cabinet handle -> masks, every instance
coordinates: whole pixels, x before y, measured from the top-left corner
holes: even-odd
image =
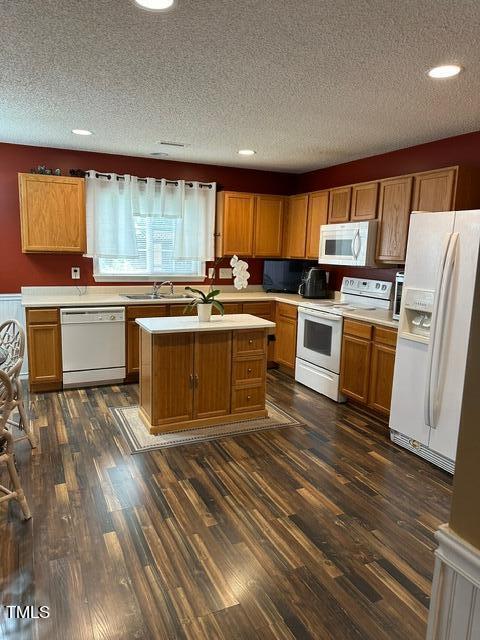
[[[193,387],[194,379],[193,374],[189,374],[189,384],[192,389]]]
[[[194,377],[195,382],[195,386],[198,387],[199,379],[198,374],[195,374]]]

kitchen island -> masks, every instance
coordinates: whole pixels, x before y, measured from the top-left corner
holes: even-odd
[[[140,332],[140,414],[148,429],[153,434],[176,430],[216,425],[242,420],[266,417],[265,392],[267,357],[267,336],[276,323],[248,314],[232,314],[224,316],[213,316],[210,322],[200,322],[197,317],[165,317],[136,319]]]

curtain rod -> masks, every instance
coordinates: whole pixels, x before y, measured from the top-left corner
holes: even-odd
[[[95,176],[97,178],[102,177],[106,177],[111,180],[111,174],[96,173]],[[212,188],[212,185],[208,183],[199,183],[199,187]],[[173,181],[165,180],[166,184],[173,184],[178,186],[178,181]],[[125,175],[117,175],[116,178],[118,180],[123,180]],[[145,182],[148,180],[145,178],[138,178],[138,182]],[[193,187],[193,182],[185,182],[186,186]],[[155,180],[156,183],[160,183],[162,180]]]

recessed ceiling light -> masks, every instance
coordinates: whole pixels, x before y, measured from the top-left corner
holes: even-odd
[[[172,7],[174,3],[174,0],[134,0],[137,5],[144,9],[152,11],[163,11],[168,9]]]
[[[432,78],[448,78],[453,77],[459,74],[463,69],[458,65],[444,65],[438,66],[433,68],[428,71],[428,75]]]
[[[250,156],[255,154],[256,153],[254,150],[250,149],[240,149],[238,152],[238,154],[246,156]]]
[[[88,130],[82,129],[72,129],[72,133],[77,134],[75,135],[87,136],[92,135],[92,132]]]

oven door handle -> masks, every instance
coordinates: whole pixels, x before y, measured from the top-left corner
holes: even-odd
[[[342,320],[343,317],[332,314],[317,311],[313,311],[301,309],[299,312],[302,316],[308,316],[316,318],[325,319],[331,321],[338,322]]]

